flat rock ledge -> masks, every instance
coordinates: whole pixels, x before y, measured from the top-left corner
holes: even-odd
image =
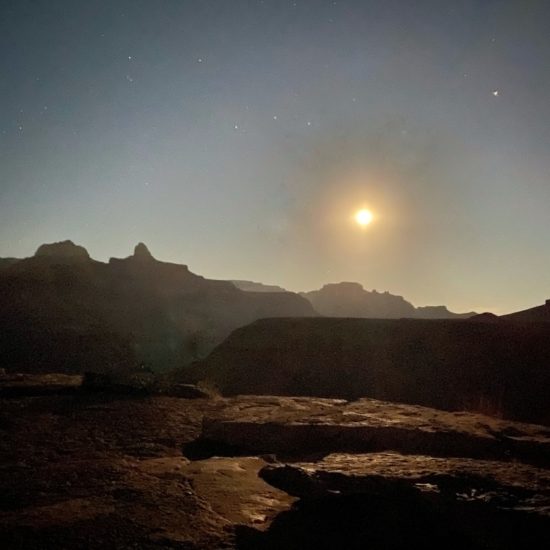
[[[392,403],[370,399],[348,402],[344,400],[261,396],[240,396],[235,398],[220,400],[215,413],[204,418],[200,438],[184,448],[184,454],[193,460],[211,456],[264,455],[273,454],[288,461],[312,458],[317,459],[332,453],[362,453],[394,451],[404,454],[425,455],[436,457],[466,457],[491,460],[517,460],[545,467],[550,466],[550,430],[543,426],[506,421],[478,414],[462,412],[449,412],[418,406]]]
[[[404,491],[408,489],[436,495],[441,498],[467,502],[479,502],[493,505],[500,509],[530,512],[550,518],[550,471],[519,463],[480,460],[464,458],[443,458],[387,452],[364,454],[332,454],[317,462],[302,462],[290,464],[270,464],[261,469],[259,476],[273,486],[293,496],[303,498],[319,497],[334,494],[347,495],[368,493],[375,494],[383,490]]]

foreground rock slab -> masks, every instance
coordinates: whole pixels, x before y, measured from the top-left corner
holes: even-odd
[[[547,444],[548,433],[539,426],[509,423],[476,415],[462,415],[368,400],[354,403],[335,400],[250,397],[230,399],[182,399],[156,395],[139,397],[102,392],[80,392],[76,394],[0,399],[0,539],[4,548],[62,550],[78,548],[116,548],[212,550],[407,549],[423,548],[483,550],[547,548],[549,528],[544,509],[548,502],[546,470],[521,462]],[[467,438],[471,454],[503,451],[503,456],[493,460],[458,457],[440,458],[451,449],[443,444],[459,436]],[[226,440],[204,440],[204,434],[221,422],[230,426]],[[210,458],[192,461],[181,455],[181,448],[205,452],[204,441],[209,445]],[[373,443],[410,449],[407,453],[372,452]],[[285,467],[269,454],[287,455],[294,460]],[[248,437],[251,445],[262,452],[242,454]],[[343,446],[368,447],[368,451],[338,451]],[[429,441],[439,456],[427,456]],[[243,439],[235,439],[240,428]],[[270,424],[279,426],[272,434]]]
[[[550,471],[519,463],[478,460],[465,458],[438,458],[416,455],[406,455],[391,452],[363,454],[332,454],[317,462],[309,462],[280,465],[268,465],[260,471],[260,476],[269,483],[295,496],[303,498],[316,497],[335,493],[342,494],[375,493],[385,489],[409,489],[437,495],[442,498],[468,502],[480,502],[493,505],[497,508],[532,513],[550,518]]]
[[[246,550],[305,550],[337,548],[356,549],[372,548],[406,550],[421,548],[487,550],[526,548],[546,549],[550,544],[550,471],[518,463],[490,461],[462,458],[442,458],[394,453],[371,453],[367,454],[332,454],[317,462],[266,465],[259,475],[274,486],[300,498],[289,511],[282,512],[265,532],[242,527],[239,532],[239,548]]]
[[[232,399],[222,400],[214,412],[204,418],[200,438],[183,450],[190,459],[218,455],[275,454],[289,461],[307,457],[319,457],[336,452],[359,453],[393,450],[405,454],[417,454],[444,457],[465,457],[504,460],[515,459],[543,466],[550,466],[550,431],[547,427],[501,420],[479,414],[460,412],[449,412],[418,406],[392,403],[370,399],[363,399],[352,402],[330,399],[253,396],[240,396]]]

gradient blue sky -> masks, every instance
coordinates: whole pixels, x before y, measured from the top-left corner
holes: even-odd
[[[550,4],[547,0],[379,1],[101,0],[3,0],[0,9],[0,256],[29,257],[40,244],[69,238],[85,246],[97,260],[129,255],[135,242],[144,241],[158,258],[188,264],[191,270],[212,278],[240,278],[279,284],[293,290],[312,290],[329,281],[356,280],[365,286],[404,295],[416,305],[445,303],[453,309],[504,312],[539,304],[550,295]],[[360,230],[350,218],[361,205],[371,207],[377,218],[367,230]]]

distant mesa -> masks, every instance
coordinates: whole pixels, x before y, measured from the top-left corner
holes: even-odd
[[[302,296],[309,300],[315,309],[323,316],[332,317],[375,318],[396,318],[413,316],[415,312],[415,307],[402,297],[393,295],[387,292],[380,293],[375,290],[371,291],[365,290],[361,284],[354,282],[342,282],[324,285],[320,290],[303,293]]]
[[[40,258],[48,258],[64,260],[89,261],[91,259],[87,251],[84,247],[75,244],[70,240],[63,241],[49,244],[44,244],[39,247],[35,253],[35,257]]]
[[[444,306],[429,306],[416,308],[401,296],[395,295],[388,292],[369,291],[364,289],[362,285],[356,282],[341,282],[324,285],[320,290],[302,293],[301,295],[310,301],[314,308],[322,315],[328,317],[373,318],[387,319],[404,318],[439,319],[464,318],[470,317],[476,313],[456,314],[451,312]]]

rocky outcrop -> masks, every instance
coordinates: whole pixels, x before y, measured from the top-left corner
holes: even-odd
[[[480,415],[460,414],[366,400],[354,403],[313,398],[240,397],[228,399],[176,399],[165,395],[127,396],[88,393],[0,400],[0,489],[3,497],[0,512],[0,538],[7,548],[73,549],[78,548],[164,548],[264,550],[392,549],[513,550],[520,548],[547,549],[550,532],[548,518],[550,477],[543,461],[550,436],[545,427],[501,421]],[[219,441],[209,440],[212,457],[192,462],[181,455],[201,433],[215,434]],[[248,443],[249,456],[238,456],[243,442]],[[375,451],[379,442],[385,441],[385,450]],[[488,451],[491,458],[472,458]],[[319,452],[319,438],[324,439],[323,452]],[[274,438],[273,423],[280,433]],[[354,425],[356,438],[349,436]]]
[[[547,367],[547,359],[550,354],[550,326],[546,323],[487,323],[464,320],[389,320],[312,318],[308,319],[264,319],[235,331],[198,366],[198,376],[217,386],[223,395],[250,394],[303,395],[352,399],[366,397],[417,404],[450,410],[473,410],[529,422],[550,423],[550,371]]]
[[[268,528],[262,531],[243,527],[237,530],[238,547],[250,549],[385,548],[405,549],[416,548],[516,548],[525,543],[534,548],[544,548],[550,538],[550,442],[550,430],[541,426],[506,422],[485,416],[466,413],[450,413],[431,409],[370,400],[353,402],[306,398],[251,397],[236,398],[217,403],[217,409],[204,419],[200,439],[183,447],[190,459],[199,456],[198,451],[219,455],[261,454],[270,461],[258,472],[261,478],[274,487],[300,499],[292,507],[279,513]]]
[[[260,476],[274,486],[301,498],[291,509],[280,514],[265,533],[243,530],[243,538],[250,548],[273,550],[277,548],[299,549],[336,548],[388,548],[406,550],[413,548],[485,549],[546,548],[550,542],[550,479],[547,471],[519,464],[461,459],[440,459],[427,456],[403,456],[397,453],[375,453],[367,455],[330,455],[320,462],[283,465],[268,465],[260,471]]]
[[[84,247],[76,245],[70,240],[50,244],[42,244],[37,250],[35,254],[35,258],[47,258],[54,259],[58,261],[87,261],[91,259],[87,251]]]
[[[300,498],[326,495],[337,491],[341,494],[352,494],[373,491],[382,480],[403,487],[409,486],[425,492],[447,494],[455,499],[460,492],[472,501],[493,502],[500,507],[528,510],[550,518],[550,474],[548,470],[516,462],[450,457],[443,458],[426,455],[405,455],[393,452],[358,454],[331,454],[316,462],[300,462],[266,465],[260,472],[260,476],[272,485]]]
[[[502,458],[517,459],[550,467],[550,431],[542,426],[505,421],[478,414],[459,412],[454,413],[423,407],[391,403],[369,399],[362,399],[352,403],[341,400],[275,397],[242,396],[219,403],[218,413],[204,418],[201,439],[186,451],[192,453],[204,448],[206,455],[212,444],[216,444],[217,453],[222,453],[225,445],[229,454],[273,454],[295,460],[300,457],[323,456],[334,452],[361,453],[394,450],[404,454],[427,454],[444,457],[457,456],[490,459]]]
[[[133,259],[140,261],[154,261],[154,258],[145,244],[140,242],[135,246],[134,252]]]

